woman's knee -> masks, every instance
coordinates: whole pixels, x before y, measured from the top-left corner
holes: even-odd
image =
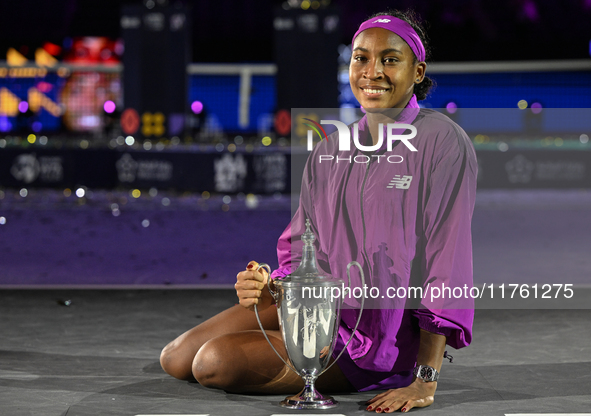
[[[227,337],[222,336],[209,341],[202,346],[195,356],[192,365],[192,375],[199,383],[205,387],[214,388],[233,391],[239,388],[240,370],[240,365],[235,361],[231,350],[224,340]]]
[[[177,339],[164,347],[160,355],[160,362],[161,366],[166,373],[180,380],[193,380],[192,368],[191,368],[194,355],[189,354],[183,347],[178,344]]]

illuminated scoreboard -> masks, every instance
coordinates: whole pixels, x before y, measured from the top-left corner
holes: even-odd
[[[33,66],[13,67],[0,67],[0,133],[12,134],[43,133],[62,131],[91,133],[104,131],[109,117],[121,103],[121,65],[103,66],[84,66],[62,65],[51,68]]]
[[[56,131],[62,127],[61,117],[64,113],[65,106],[61,102],[61,94],[67,84],[68,70],[49,72],[47,68],[29,67],[0,67],[0,132],[10,132],[31,131],[35,132],[48,131]]]

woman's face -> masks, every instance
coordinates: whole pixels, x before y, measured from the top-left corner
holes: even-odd
[[[371,28],[360,33],[356,38],[354,43],[349,72],[350,85],[354,94],[361,106],[367,109],[376,108],[404,108],[412,96],[414,84],[421,82],[424,76],[426,66],[425,62],[414,63],[415,56],[407,43],[394,33],[382,28]]]

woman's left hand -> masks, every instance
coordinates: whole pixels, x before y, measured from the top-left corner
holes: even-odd
[[[414,407],[425,407],[431,405],[434,401],[434,396],[437,386],[437,382],[426,382],[420,379],[415,379],[415,381],[408,386],[403,388],[393,389],[377,395],[368,401],[368,406],[366,410],[378,413],[391,413],[399,409],[403,412],[407,412]]]

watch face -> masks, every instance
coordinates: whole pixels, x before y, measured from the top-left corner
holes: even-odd
[[[433,376],[433,369],[428,367],[421,367],[420,374],[420,378],[424,379],[425,380],[431,380]]]

